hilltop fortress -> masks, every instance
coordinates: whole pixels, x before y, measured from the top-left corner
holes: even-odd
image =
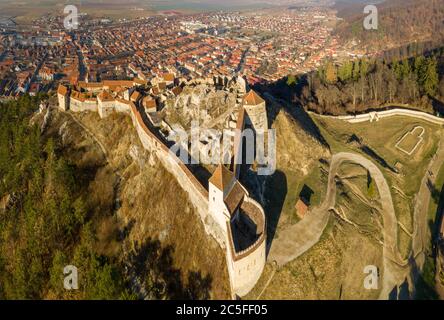
[[[236,119],[235,128],[242,130],[247,126],[256,131],[268,129],[265,101],[252,90],[247,93],[245,79],[238,77],[231,78],[219,77],[180,82],[173,75],[167,74],[153,80],[149,83],[138,79],[121,81],[114,80],[97,83],[80,82],[75,86],[60,85],[57,91],[59,108],[64,111],[80,112],[89,111],[98,113],[100,117],[104,118],[115,112],[129,114],[143,146],[157,156],[164,166],[176,179],[188,196],[198,213],[208,235],[212,236],[225,251],[232,297],[244,296],[254,287],[262,272],[266,261],[266,218],[262,206],[250,197],[249,193],[238,179],[243,166],[238,163],[242,156],[242,136],[236,135],[232,148],[232,164],[228,166],[219,164],[206,182],[198,178],[193,172],[193,166],[186,164],[170,149],[171,143],[167,138],[167,133],[172,130],[170,124],[163,119],[160,112],[167,100],[179,97],[185,88],[201,85],[207,85],[213,90],[223,90],[236,96],[236,115],[227,115],[228,119]]]

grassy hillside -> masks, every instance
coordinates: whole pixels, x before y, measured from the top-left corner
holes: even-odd
[[[37,113],[39,99],[26,97],[0,106],[0,216],[0,298],[5,299],[131,299],[139,298],[154,299],[192,299],[227,298],[229,294],[224,254],[214,241],[206,235],[184,192],[175,181],[141,146],[128,116],[113,116],[102,122],[95,114],[84,114],[78,117],[52,109],[46,130],[41,135],[40,128],[45,112]],[[63,267],[70,263],[79,269],[79,290],[67,291],[63,289]]]

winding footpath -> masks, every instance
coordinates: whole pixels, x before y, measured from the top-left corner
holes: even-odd
[[[425,261],[425,254],[430,242],[430,233],[428,229],[428,214],[431,195],[430,184],[434,185],[440,169],[444,162],[444,142],[441,140],[437,151],[433,157],[421,182],[420,189],[415,198],[415,204],[413,216],[414,226],[412,240],[411,258],[407,261],[402,259],[397,244],[397,227],[398,223],[394,211],[392,199],[389,187],[380,170],[369,160],[359,155],[350,153],[341,153],[333,156],[330,166],[326,198],[320,207],[314,209],[299,223],[279,231],[279,237],[272,242],[268,258],[269,261],[275,261],[279,267],[297,258],[318,242],[327,225],[330,214],[329,212],[335,204],[336,187],[335,180],[339,165],[344,161],[350,160],[366,167],[375,178],[381,198],[384,222],[383,231],[384,238],[383,261],[384,265],[383,286],[379,298],[386,299],[390,297],[391,290],[405,281],[413,269],[422,269]],[[371,112],[357,116],[330,116],[316,115],[318,116],[346,121],[350,123],[364,122],[399,116],[404,116],[423,120],[433,124],[444,125],[444,118],[435,116],[412,108],[408,104],[380,111]],[[266,95],[272,101],[278,101],[274,96]],[[280,101],[284,105],[289,105],[284,101]],[[309,115],[315,114],[309,111]]]
[[[367,169],[374,179],[379,191],[382,208],[383,220],[383,235],[384,239],[383,254],[383,262],[384,268],[382,286],[380,297],[382,299],[387,299],[392,289],[404,282],[406,275],[405,268],[408,262],[403,260],[400,254],[397,241],[398,237],[398,226],[389,186],[385,178],[382,173],[376,165],[368,159],[358,154],[350,153],[339,153],[332,156],[330,165],[326,197],[322,204],[311,212],[298,224],[290,226],[279,232],[279,237],[272,242],[268,259],[276,262],[279,267],[295,259],[304,253],[318,242],[328,222],[330,215],[330,210],[334,208],[336,201],[336,178],[340,165],[346,161],[357,163]]]

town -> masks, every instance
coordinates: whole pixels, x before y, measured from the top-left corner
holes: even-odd
[[[63,12],[58,16],[46,15],[32,22],[32,27],[7,24],[0,24],[0,96],[12,97],[28,93],[32,95],[57,89],[57,83],[76,85],[81,81],[90,82],[109,80],[123,80],[135,78],[148,81],[165,73],[170,73],[179,78],[184,77],[188,79],[199,77],[244,75],[250,84],[275,81],[288,75],[303,73],[318,67],[325,58],[335,58],[357,54],[339,49],[337,37],[331,34],[337,19],[333,10],[325,7],[301,7],[303,8],[239,12],[216,12],[182,15],[172,14],[129,20],[94,19],[79,12],[79,30],[65,30]]]
[[[0,299],[85,300],[365,300],[444,299],[444,0],[383,0],[370,4],[363,0],[150,0],[79,0],[69,3],[58,0],[2,0],[0,8]],[[172,307],[176,315],[248,314],[276,316],[271,304],[220,304],[211,308],[202,303]]]

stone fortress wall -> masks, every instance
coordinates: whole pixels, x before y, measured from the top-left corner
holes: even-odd
[[[259,204],[249,197],[245,197],[245,201],[246,205],[252,205],[255,209],[251,210],[254,219],[257,224],[259,229],[265,230],[252,245],[246,249],[236,252],[232,235],[232,232],[228,233],[229,249],[227,253],[228,259],[228,266],[234,286],[234,290],[239,296],[243,296],[247,294],[252,290],[262,274],[266,261],[266,235],[265,214],[260,204]]]
[[[58,93],[59,108],[65,111],[70,110],[74,112],[92,111],[97,112],[102,119],[114,112],[129,114],[144,148],[154,153],[164,166],[175,178],[183,189],[188,195],[190,200],[198,213],[208,235],[212,236],[226,253],[227,265],[230,281],[231,293],[233,297],[246,295],[256,284],[262,273],[266,259],[266,220],[262,206],[249,197],[248,193],[244,196],[243,205],[259,235],[256,241],[247,248],[240,251],[236,251],[233,238],[233,232],[229,219],[226,228],[219,223],[216,217],[209,209],[209,196],[208,191],[181,160],[167,147],[159,136],[143,109],[137,107],[134,101],[119,98],[103,100],[100,95],[95,99],[75,99],[66,87],[60,85]],[[204,83],[219,86],[227,85],[228,79],[218,77],[214,78],[190,81],[186,85],[200,84]],[[241,116],[242,121],[251,121],[248,117]],[[99,93],[99,85],[95,85],[94,90]],[[261,104],[260,108],[265,111],[265,106]]]
[[[425,112],[402,108],[393,108],[393,109],[381,111],[376,111],[358,115],[336,116],[320,115],[323,117],[342,120],[346,121],[350,123],[360,123],[370,121],[370,122],[377,121],[380,119],[387,118],[395,116],[406,116],[424,120],[440,125],[444,125],[444,118],[438,117],[431,114]]]

